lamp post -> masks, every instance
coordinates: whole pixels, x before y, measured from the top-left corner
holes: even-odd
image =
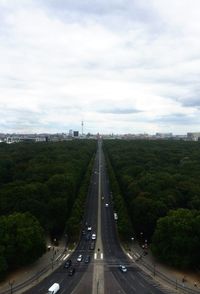
[[[50,259],[51,259],[51,263],[52,269],[53,270],[54,265],[54,261],[55,253],[53,251],[52,256]]]
[[[13,285],[15,281],[14,280],[10,281],[12,280],[9,280],[10,292],[12,294],[13,292]]]
[[[143,232],[140,232],[140,245],[142,245],[143,241]]]
[[[67,249],[68,235],[66,234],[64,235],[65,239],[65,251]]]
[[[131,240],[132,246],[133,248],[134,241],[134,237],[131,237]]]
[[[156,264],[154,262],[153,267],[153,274],[155,278],[156,272]]]
[[[133,250],[134,237],[131,237],[131,241],[132,245],[131,243],[132,247],[132,252]]]

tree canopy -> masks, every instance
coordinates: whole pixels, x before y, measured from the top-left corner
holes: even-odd
[[[0,258],[2,262],[0,270],[0,276],[4,276],[4,274],[8,268],[16,268],[19,266],[28,264],[34,261],[44,253],[46,249],[46,244],[44,236],[44,232],[42,228],[36,218],[29,213],[15,213],[8,216],[4,216],[0,217]]]
[[[176,250],[172,247],[178,258],[172,260],[172,252],[167,244],[169,239],[174,237],[182,239],[181,230],[173,230],[165,234],[162,242],[166,244],[164,253],[161,243],[156,244],[160,230],[160,223],[163,227],[162,219],[166,217],[171,210],[183,215],[191,213],[191,216],[198,214],[200,210],[200,142],[192,142],[165,140],[156,141],[138,140],[105,140],[103,146],[111,164],[120,187],[127,210],[132,222],[132,229],[140,239],[140,235],[149,242],[153,241],[154,254],[160,258],[165,256],[170,257],[168,263],[179,266],[190,267],[197,265],[199,261],[193,257],[189,258],[188,252],[188,259],[181,263],[183,259],[184,250]],[[196,244],[195,238],[199,238],[195,222],[190,222],[191,234],[193,234],[194,240],[193,245]],[[172,215],[170,214],[167,219],[172,221]],[[178,209],[187,209],[183,212]],[[186,241],[180,243],[184,245]],[[162,260],[167,262],[166,258]],[[196,215],[196,222],[198,218]]]
[[[64,142],[22,143],[10,144],[0,144],[0,231],[3,236],[0,241],[0,278],[3,277],[7,269],[10,270],[12,266],[17,267],[31,262],[40,256],[44,252],[43,241],[37,244],[33,239],[33,235],[40,240],[40,234],[49,235],[53,238],[58,237],[64,232],[67,222],[71,215],[72,209],[80,193],[81,188],[90,163],[96,150],[96,140],[73,140]],[[87,193],[85,188],[82,199],[82,206]],[[12,224],[16,221],[16,227]],[[25,225],[27,217],[27,227]]]
[[[152,251],[160,260],[168,264],[173,265],[180,268],[193,267],[200,263],[200,252],[199,248],[200,240],[200,212],[195,211],[186,209],[177,209],[177,210],[169,212],[167,216],[159,219],[157,223],[156,229],[153,236]]]

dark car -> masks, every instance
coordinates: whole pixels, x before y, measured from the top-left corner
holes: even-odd
[[[92,233],[87,233],[85,237],[85,240],[88,241],[90,240],[91,234]]]
[[[90,261],[90,255],[87,255],[84,260],[85,263],[89,263]]]
[[[68,268],[72,265],[72,261],[70,259],[66,261],[64,265],[64,268]]]
[[[71,267],[70,267],[68,271],[68,275],[71,276],[73,276],[75,272],[75,268]]]
[[[94,250],[95,246],[95,242],[93,240],[90,245],[90,250]]]

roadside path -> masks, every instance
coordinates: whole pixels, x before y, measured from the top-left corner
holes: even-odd
[[[13,293],[21,293],[30,288],[36,284],[47,276],[53,271],[60,266],[63,261],[69,256],[72,251],[65,251],[65,244],[64,240],[60,242],[59,246],[51,246],[50,250],[47,250],[47,252],[33,264],[22,268],[10,274],[6,279],[6,280],[0,283],[0,294],[6,293],[10,293],[13,287]],[[15,287],[23,283],[25,284],[25,288],[15,291]],[[29,279],[31,283],[26,284]]]
[[[188,288],[192,291],[196,291],[200,293],[200,273],[189,271],[180,271],[168,266],[166,266],[158,262],[152,255],[149,249],[144,249],[135,241],[134,241],[128,245],[127,249],[126,247],[127,254],[131,260],[132,258],[133,262],[136,262],[145,272],[149,271],[152,277],[156,280],[162,285],[165,285],[169,289],[169,284],[166,280],[171,280],[173,285],[171,287],[179,293],[188,293],[178,288]]]

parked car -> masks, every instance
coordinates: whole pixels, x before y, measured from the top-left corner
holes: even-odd
[[[70,259],[66,261],[64,265],[64,268],[68,268],[72,265],[72,261]]]
[[[88,226],[87,231],[91,231],[92,229],[92,227],[90,226]]]
[[[123,273],[127,272],[127,268],[123,265],[120,265],[119,268]]]
[[[80,262],[82,261],[83,257],[81,254],[77,257],[77,261]]]
[[[71,267],[70,267],[68,271],[68,275],[70,276],[74,275],[75,271],[75,268]]]

